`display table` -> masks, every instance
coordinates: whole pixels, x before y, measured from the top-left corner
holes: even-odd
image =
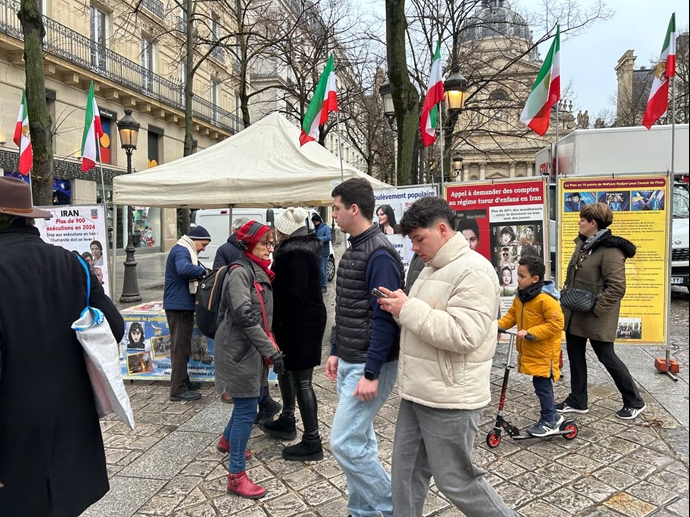
[[[170,380],[171,368],[171,337],[162,302],[148,302],[122,310],[121,314],[125,322],[125,333],[120,345],[120,356],[123,379]],[[191,380],[213,382],[214,378],[214,341],[203,335],[195,326],[192,335],[192,351],[188,366],[188,373]],[[272,369],[269,373],[269,382],[276,383],[277,379]]]

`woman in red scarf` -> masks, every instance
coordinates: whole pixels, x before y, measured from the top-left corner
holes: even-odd
[[[224,282],[219,309],[219,324],[214,343],[215,382],[218,393],[228,392],[234,402],[234,411],[218,445],[220,450],[229,450],[230,454],[227,491],[252,500],[265,496],[266,490],[249,480],[245,471],[245,452],[256,414],[262,387],[266,382],[269,364],[273,364],[276,373],[282,373],[283,367],[282,355],[277,349],[270,333],[273,311],[273,297],[271,284],[274,274],[270,269],[270,255],[274,245],[273,233],[270,228],[255,221],[249,221],[237,231],[237,244],[243,251],[240,259],[231,265]]]

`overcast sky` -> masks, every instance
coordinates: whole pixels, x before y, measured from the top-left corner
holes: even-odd
[[[632,49],[637,57],[635,64],[637,69],[642,65],[649,66],[651,59],[660,53],[671,14],[675,11],[677,31],[687,30],[689,19],[688,0],[607,0],[607,6],[616,12],[610,20],[593,23],[584,33],[561,42],[561,60],[562,86],[572,79],[575,96],[573,110],[588,110],[591,117],[606,109],[613,110],[612,96],[616,90],[616,76],[614,68],[625,50]],[[543,0],[520,0],[509,2],[517,12],[537,11]],[[384,0],[358,0],[361,6],[385,16]],[[547,53],[550,42],[539,47],[542,58]],[[578,0],[581,6],[594,5],[596,0]],[[544,30],[534,27],[534,36],[537,40]]]

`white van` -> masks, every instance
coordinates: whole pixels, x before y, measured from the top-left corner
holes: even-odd
[[[199,209],[192,214],[192,226],[199,225],[204,227],[211,236],[212,240],[205,250],[199,253],[198,257],[201,262],[208,267],[212,266],[218,248],[227,241],[230,232],[229,209]],[[274,228],[274,220],[285,210],[281,208],[233,208],[232,213],[233,222],[241,217],[256,221]],[[329,242],[328,281],[332,281],[335,276],[336,266],[332,242]],[[306,223],[309,230],[313,232],[314,228],[311,219],[312,215],[318,213],[313,209],[306,209],[308,213]]]

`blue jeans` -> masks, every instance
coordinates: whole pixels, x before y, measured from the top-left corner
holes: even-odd
[[[330,443],[332,452],[346,476],[349,495],[347,507],[352,517],[391,517],[392,511],[391,478],[379,461],[377,443],[373,425],[374,419],[393,389],[397,376],[397,360],[383,365],[378,382],[378,394],[376,398],[363,402],[352,396],[359,381],[363,376],[365,364],[348,363],[340,359],[338,367],[337,389],[339,400],[332,426]]]
[[[540,415],[540,421],[546,423],[550,426],[553,426],[557,420],[558,416],[555,407],[553,385],[550,378],[540,377],[535,376],[533,379],[533,384],[536,394],[539,399],[541,408]]]
[[[230,446],[229,465],[229,469],[230,473],[239,473],[245,471],[246,462],[245,459],[245,452],[250,435],[253,427],[253,423],[258,409],[259,397],[251,398],[233,398],[234,406],[231,417],[223,433]]]
[[[328,262],[329,256],[328,255],[324,256],[321,256],[321,271],[322,275],[321,282],[321,287],[326,288],[328,284]],[[325,242],[324,245],[328,245]]]

